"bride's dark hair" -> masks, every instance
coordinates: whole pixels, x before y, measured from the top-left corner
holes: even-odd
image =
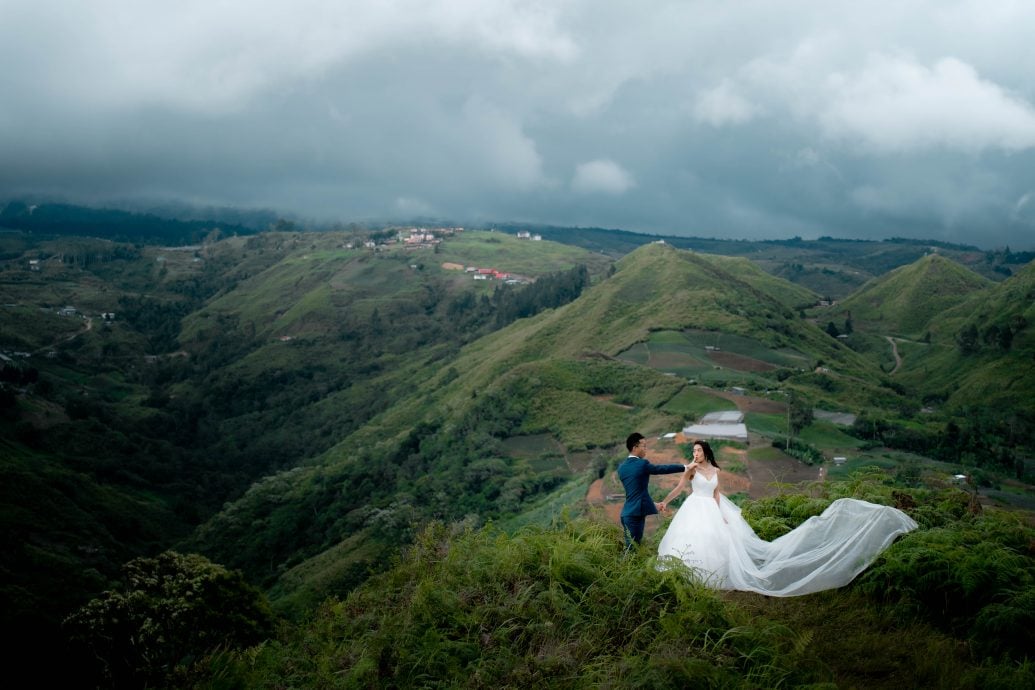
[[[695,440],[693,445],[700,445],[704,453],[706,460],[713,466],[717,468],[719,467],[715,459],[714,453],[708,442],[703,440]]]

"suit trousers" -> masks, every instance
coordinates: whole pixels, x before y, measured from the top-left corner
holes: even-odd
[[[630,549],[633,543],[640,544],[643,536],[645,524],[645,515],[638,515],[636,516],[622,516],[621,521],[625,538],[626,550]]]

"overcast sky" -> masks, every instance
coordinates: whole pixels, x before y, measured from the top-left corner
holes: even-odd
[[[30,193],[91,204],[137,199],[264,208],[312,219],[354,220],[432,217],[471,223],[515,221],[727,238],[918,237],[1020,249],[1035,247],[1035,1],[1019,0],[845,2],[838,0],[644,1],[342,0],[0,0],[0,200]]]

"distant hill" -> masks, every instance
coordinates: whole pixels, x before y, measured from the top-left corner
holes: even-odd
[[[821,295],[837,299],[843,298],[871,279],[898,267],[910,264],[930,253],[936,252],[991,280],[1001,280],[1035,258],[1034,252],[1012,252],[1008,249],[983,251],[973,246],[930,240],[891,238],[877,241],[821,237],[815,240],[804,240],[799,237],[777,240],[756,241],[635,233],[616,229],[542,226],[522,224],[504,224],[495,226],[510,232],[534,230],[546,239],[573,244],[619,257],[646,243],[662,240],[675,247],[724,256],[743,256],[773,275],[803,286]]]
[[[991,280],[1001,280],[1033,259],[1035,252],[1012,252],[1007,248],[986,252],[972,246],[928,240],[893,238],[877,241],[821,237],[813,241],[795,237],[778,240],[751,240],[708,238],[633,232],[619,229],[550,226],[507,222],[474,227],[495,228],[511,234],[532,230],[547,240],[581,247],[616,259],[645,244],[662,240],[676,247],[716,255],[745,257],[774,275],[831,298],[843,298],[869,280],[888,271],[913,262],[934,250]],[[344,231],[359,234],[370,230],[389,231],[398,224],[379,222],[310,223],[282,218],[271,211],[205,207],[173,202],[142,208],[99,208],[42,200],[15,199],[0,203],[0,228],[67,236],[91,236],[127,242],[172,245],[194,245],[206,238],[230,235],[252,235],[260,231],[296,232]],[[429,225],[429,221],[414,221],[414,225]],[[447,225],[465,225],[451,220]]]
[[[920,338],[931,321],[947,310],[958,305],[968,297],[989,287],[992,282],[955,262],[936,254],[930,254],[911,264],[893,270],[872,280],[841,302],[836,311],[849,312],[855,328],[881,334]]]
[[[1004,421],[1015,419],[1010,433],[1032,434],[1030,423],[1019,421],[1035,419],[1035,314],[1035,263],[1031,263],[1002,282],[977,291],[930,322],[931,343],[908,346],[905,355],[901,380],[907,384],[929,392],[949,405],[973,415],[988,414]]]
[[[54,203],[29,204],[13,200],[0,208],[0,227],[44,234],[97,237],[124,242],[139,242],[155,244],[180,245],[197,244],[214,233],[228,235],[257,233],[257,228],[244,225],[236,218],[231,220],[195,219],[178,220],[147,213],[138,213],[112,209],[97,209],[74,205]]]

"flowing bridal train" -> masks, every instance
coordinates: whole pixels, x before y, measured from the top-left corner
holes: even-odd
[[[718,491],[719,470],[705,441],[694,445],[695,463],[662,506],[684,489],[686,478],[691,477],[692,492],[677,512],[659,546],[661,568],[669,558],[677,558],[694,570],[709,585],[716,588],[751,591],[770,596],[796,596],[844,586],[866,568],[898,536],[916,528],[917,524],[903,512],[894,508],[849,498],[835,500],[821,515],[810,518],[790,532],[770,542],[760,539],[742,516],[739,508]]]

